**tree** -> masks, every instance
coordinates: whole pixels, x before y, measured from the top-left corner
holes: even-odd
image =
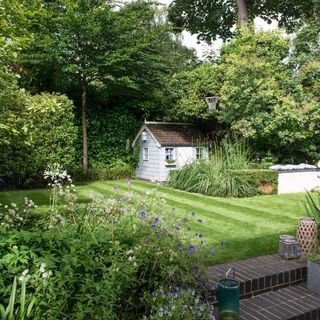
[[[217,120],[220,125],[225,126],[231,131],[247,139],[254,151],[263,156],[269,151],[278,159],[282,161],[301,161],[313,159],[318,149],[315,138],[317,125],[311,118],[319,119],[315,101],[307,97],[300,86],[294,82],[288,65],[284,62],[289,53],[289,44],[287,40],[275,33],[260,32],[255,34],[251,32],[245,32],[237,36],[222,48],[218,65],[205,64],[193,71],[183,73],[177,76],[177,83],[171,82],[172,86],[177,93],[177,107],[171,113],[183,116],[187,120],[210,119]],[[219,108],[213,111],[208,111],[204,98],[208,95],[215,95],[220,97]]]
[[[205,41],[210,42],[214,40],[219,36],[223,39],[228,39],[234,35],[233,27],[239,22],[243,26],[247,27],[248,21],[252,22],[255,17],[261,17],[269,22],[273,19],[278,20],[280,26],[284,26],[291,29],[297,24],[302,16],[310,17],[318,13],[318,0],[312,0],[308,1],[300,0],[289,0],[285,1],[271,0],[264,1],[244,0],[213,0],[174,0],[169,8],[169,19],[180,29],[187,29],[193,34],[198,34],[198,38]]]
[[[63,0],[58,3],[48,1],[46,5],[39,8],[37,28],[34,32],[34,41],[24,53],[20,60],[26,71],[22,76],[22,84],[28,86],[33,90],[61,91],[68,94],[76,103],[81,105],[83,150],[83,169],[86,170],[88,166],[87,119],[87,109],[94,109],[94,105],[106,107],[109,101],[115,104],[116,109],[119,106],[131,108],[131,112],[143,114],[159,113],[159,98],[164,76],[177,70],[189,61],[195,59],[193,53],[180,45],[178,41],[172,38],[168,24],[156,21],[157,12],[151,4],[143,1],[139,1],[123,5],[116,8],[112,2],[88,0],[79,0],[75,1]]]

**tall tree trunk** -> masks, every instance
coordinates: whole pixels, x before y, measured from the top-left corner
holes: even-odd
[[[236,0],[238,13],[238,19],[240,23],[240,26],[243,27],[248,30],[248,13],[246,4],[246,0]]]
[[[88,169],[88,156],[87,133],[86,115],[87,111],[87,87],[85,82],[83,80],[82,85],[82,132],[83,152],[83,171],[87,171]]]

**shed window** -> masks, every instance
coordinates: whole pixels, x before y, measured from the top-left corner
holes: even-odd
[[[169,148],[165,148],[165,160],[175,160],[175,149],[171,147]]]
[[[196,158],[197,160],[201,159],[204,159],[204,148],[202,147],[196,147]]]
[[[143,148],[143,161],[148,161],[149,159],[149,149],[147,148]]]

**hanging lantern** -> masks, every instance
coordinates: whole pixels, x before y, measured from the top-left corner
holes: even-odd
[[[304,217],[300,219],[297,230],[297,238],[301,251],[301,255],[304,257],[310,253],[314,252],[316,250],[317,246],[318,231],[317,226],[316,220],[310,217]]]

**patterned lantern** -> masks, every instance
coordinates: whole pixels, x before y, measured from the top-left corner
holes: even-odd
[[[303,217],[302,219],[301,217],[297,230],[297,238],[299,245],[301,249],[301,253],[304,257],[308,254],[314,251],[317,247],[317,242],[318,232],[317,225],[316,221],[312,218],[308,217]]]

